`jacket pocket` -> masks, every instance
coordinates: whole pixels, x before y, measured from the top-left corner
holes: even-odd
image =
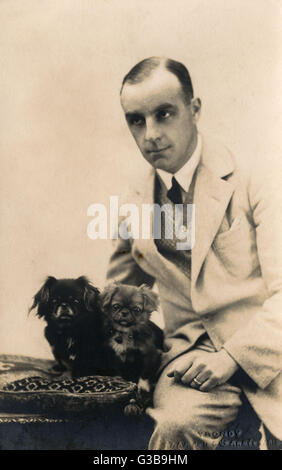
[[[256,235],[254,227],[249,223],[244,214],[235,218],[229,230],[219,233],[214,240],[213,245],[214,251],[224,266],[225,269],[233,276],[239,279],[244,279],[250,276],[259,265],[256,242]]]

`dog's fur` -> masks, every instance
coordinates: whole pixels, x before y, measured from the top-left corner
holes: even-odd
[[[138,389],[150,392],[155,383],[157,370],[160,364],[161,354],[163,347],[163,333],[161,329],[150,320],[150,314],[158,308],[158,296],[148,287],[144,285],[138,287],[113,283],[106,287],[99,296],[103,317],[104,354],[107,359],[107,373],[110,375],[119,375],[128,380],[138,383]]]
[[[61,373],[66,370],[70,371],[72,377],[76,377],[90,375],[94,375],[99,372],[99,365],[101,361],[101,350],[100,346],[101,342],[100,332],[101,326],[101,313],[98,301],[99,290],[90,283],[86,277],[82,276],[76,279],[56,279],[55,277],[49,276],[43,285],[34,297],[34,301],[30,310],[37,308],[37,316],[44,319],[47,324],[44,332],[45,336],[51,347],[55,358],[57,362],[53,368],[54,373]]]

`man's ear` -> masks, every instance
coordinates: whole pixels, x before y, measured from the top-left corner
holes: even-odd
[[[195,121],[196,122],[197,122],[200,116],[201,112],[201,102],[200,98],[195,98],[191,100],[191,104],[192,114]]]

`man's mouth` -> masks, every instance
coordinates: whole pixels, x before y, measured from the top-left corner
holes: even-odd
[[[154,155],[155,154],[159,154],[169,149],[171,147],[169,146],[159,149],[148,150],[149,153]]]

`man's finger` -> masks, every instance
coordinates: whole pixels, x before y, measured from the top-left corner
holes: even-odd
[[[188,371],[182,376],[181,381],[185,384],[190,384],[195,377],[197,377],[201,370],[201,367],[203,366],[198,366],[192,365]]]
[[[167,372],[167,376],[170,377],[182,377],[185,372],[192,366],[193,361],[191,359],[187,359],[186,357],[176,362],[171,369]]]
[[[202,384],[199,388],[199,390],[204,392],[208,392],[217,386],[218,384],[217,380],[213,378],[209,378],[211,379],[208,379],[203,383]]]
[[[201,384],[202,384],[206,381],[211,377],[211,372],[208,370],[204,370],[200,372],[196,377],[197,381]]]
[[[167,374],[168,377],[174,377],[175,372],[174,369],[171,369]]]
[[[180,382],[181,380],[181,375],[176,371],[172,370],[171,372],[167,373],[167,376],[171,378],[174,378],[176,382]]]

